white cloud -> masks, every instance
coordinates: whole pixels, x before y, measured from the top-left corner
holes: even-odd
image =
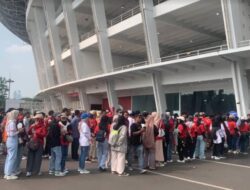
[[[32,52],[32,47],[30,45],[26,44],[22,45],[23,44],[14,44],[12,45],[11,45],[5,49],[5,51],[6,53],[15,54],[29,53]]]

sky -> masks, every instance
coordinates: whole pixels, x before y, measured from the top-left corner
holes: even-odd
[[[22,97],[34,97],[38,93],[39,89],[38,80],[36,71],[35,67],[35,63],[31,46],[23,41],[8,30],[5,26],[0,23],[0,76],[7,78],[11,77],[11,79],[15,81],[11,86],[11,97],[13,97],[13,92],[20,90]]]

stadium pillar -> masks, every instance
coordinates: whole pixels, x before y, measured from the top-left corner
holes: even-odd
[[[56,99],[53,95],[51,95],[49,96],[50,100],[51,107],[53,111],[57,112],[61,111],[59,108],[59,106]]]
[[[43,18],[43,13],[41,8],[36,8],[35,12],[34,10],[35,17],[36,29],[39,41],[40,42],[36,45],[39,46],[40,46],[41,51],[41,55],[44,68],[48,85],[48,87],[54,86],[55,84],[53,73],[53,71],[50,65],[50,61],[51,61],[49,49],[48,40],[46,36],[45,37],[44,32],[46,28],[46,24],[44,19]]]
[[[36,65],[36,69],[38,77],[39,85],[40,89],[45,89],[47,84],[45,83],[48,81],[44,80],[47,78],[43,76],[44,73],[42,65],[41,52],[41,50],[38,44],[38,38],[33,34],[36,34],[37,31],[36,30],[35,23],[31,23],[33,24],[30,27],[30,31],[31,31],[29,36],[32,44],[32,48],[34,55]]]
[[[87,73],[86,72],[83,63],[81,67],[80,66],[82,61],[81,58],[79,46],[79,36],[78,31],[75,14],[73,9],[72,8],[72,1],[66,0],[62,0],[63,12],[66,26],[67,34],[69,40],[69,44],[71,51],[72,58],[74,71],[76,79],[80,79],[81,77],[81,72]]]
[[[152,64],[158,62],[160,57],[159,45],[158,41],[156,25],[154,18],[153,0],[140,0],[140,6],[142,14],[143,25],[144,29],[145,40],[147,48],[147,55],[149,63],[150,64]],[[161,73],[159,72],[154,72],[151,77],[152,79],[153,88],[154,96],[157,112],[162,113],[164,113],[167,107],[165,97],[164,91],[162,86]]]
[[[98,40],[99,51],[103,72],[106,73],[111,72],[113,69],[113,64],[110,46],[110,44],[107,33],[107,22],[105,12],[104,4],[103,0],[91,0],[91,4],[96,33]],[[106,83],[106,88],[109,105],[111,107],[117,109],[118,107],[118,101],[116,93],[114,88],[114,84],[112,80],[107,80]]]
[[[68,94],[65,92],[61,92],[61,98],[62,104],[62,108],[72,108],[70,106],[70,102]]]
[[[78,89],[79,97],[80,105],[82,110],[86,111],[90,111],[90,107],[87,94],[86,93],[84,89]]]
[[[221,0],[221,4],[223,13],[224,24],[226,35],[228,48],[233,49],[238,47],[240,42],[245,38],[250,36],[249,32],[245,33],[245,29],[242,27],[242,21],[247,23],[243,23],[246,26],[250,26],[249,22],[246,22],[246,19],[244,19],[242,13],[247,5],[246,6],[243,4],[248,2],[244,2],[237,0]],[[239,116],[246,116],[249,110],[248,99],[248,86],[247,82],[245,65],[244,60],[233,57],[234,58],[228,59],[231,65],[232,79],[235,97],[236,103],[237,112]],[[244,27],[247,28],[249,27]]]
[[[58,28],[57,28],[55,20],[56,19],[55,6],[55,1],[47,0],[43,0],[44,9],[47,22],[49,36],[51,44],[52,53],[54,58],[55,66],[58,82],[59,84],[63,84],[61,83],[65,82],[65,77],[62,77],[65,75],[65,71],[63,62],[61,57],[62,51],[61,45]]]

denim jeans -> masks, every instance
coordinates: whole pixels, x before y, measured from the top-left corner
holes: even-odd
[[[61,148],[62,154],[61,167],[61,171],[64,172],[67,158],[68,154],[68,145],[62,145]]]
[[[13,175],[15,171],[15,165],[16,159],[18,148],[18,138],[17,136],[15,137],[8,137],[7,140],[6,145],[7,151],[7,155],[5,163],[4,174],[8,176]]]
[[[246,134],[242,134],[240,137],[240,152],[245,153],[243,152],[247,152],[247,143],[246,145],[247,141],[247,137],[248,138]]]
[[[61,146],[58,146],[51,148],[51,156],[49,170],[57,172],[60,172],[61,170],[61,165],[62,155]]]
[[[132,165],[133,160],[134,156],[135,153],[138,158],[138,165],[140,169],[143,169],[144,167],[144,150],[143,145],[130,145],[130,147],[128,157],[128,166],[131,167]]]
[[[205,148],[206,144],[204,140],[204,137],[202,135],[198,135],[197,138],[196,145],[195,156],[198,157],[200,158],[198,159],[205,159]]]
[[[89,146],[81,146],[80,149],[81,151],[79,161],[79,169],[83,169],[81,170],[85,169],[85,163],[87,156],[88,158]]]
[[[108,154],[108,143],[106,139],[104,142],[98,142],[97,147],[97,149],[98,163],[99,167],[100,167],[104,169],[106,166],[106,162]]]
[[[169,137],[166,143],[165,144],[165,148],[164,146],[166,153],[166,157],[165,155],[166,159],[165,161],[169,161],[172,160],[172,153],[173,143],[174,135],[173,134],[169,134],[169,136],[167,137]]]
[[[24,147],[23,144],[18,144],[17,156],[16,159],[14,169],[15,167],[15,172],[21,171],[20,170],[20,166],[22,159]]]

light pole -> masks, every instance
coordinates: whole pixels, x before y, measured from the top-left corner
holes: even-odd
[[[11,82],[12,83],[15,81],[10,78],[5,82],[8,83],[8,88],[9,86],[8,91],[9,91],[8,95],[8,99],[10,99],[11,86]]]

